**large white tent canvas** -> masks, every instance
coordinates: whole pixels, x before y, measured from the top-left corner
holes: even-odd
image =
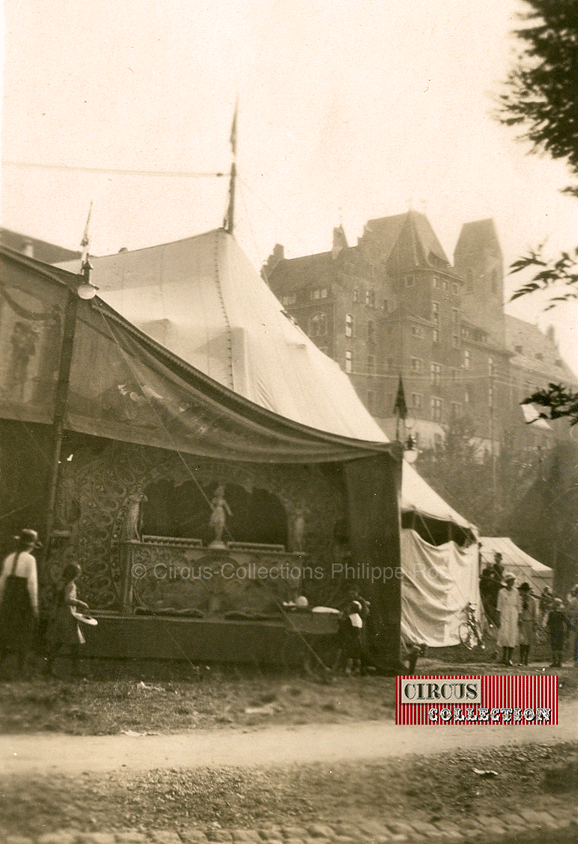
[[[322,352],[291,319],[230,234],[221,229],[191,238],[148,248],[91,259],[94,268],[92,278],[101,298],[128,320],[191,365],[255,403],[289,419],[323,431],[372,442],[388,442],[387,437],[363,405],[349,379],[336,363]],[[472,530],[473,526],[436,494],[411,466],[403,462],[401,511],[416,513]],[[479,604],[479,592],[467,581],[460,584],[465,603]],[[438,600],[426,590],[422,595],[424,604]],[[418,604],[406,607],[406,613],[420,612]],[[71,263],[62,265],[75,272],[79,266]],[[447,618],[439,622],[447,631]]]

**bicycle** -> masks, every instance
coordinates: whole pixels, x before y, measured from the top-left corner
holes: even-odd
[[[475,609],[470,602],[464,607],[464,611],[465,618],[459,626],[458,633],[461,644],[465,646],[469,651],[477,647],[485,651],[485,645],[480,627],[476,617]]]

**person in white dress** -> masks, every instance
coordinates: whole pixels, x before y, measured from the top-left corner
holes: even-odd
[[[519,616],[521,608],[521,601],[518,590],[514,589],[515,579],[513,574],[509,573],[505,575],[505,586],[499,591],[497,606],[499,625],[497,644],[503,648],[502,663],[509,666],[513,665],[512,659],[514,648],[518,645],[519,637]]]

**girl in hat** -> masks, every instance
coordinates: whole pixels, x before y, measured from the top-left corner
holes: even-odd
[[[497,607],[499,627],[497,644],[503,648],[502,664],[509,666],[513,665],[512,658],[513,652],[518,643],[518,619],[521,607],[521,603],[518,591],[514,589],[515,577],[512,573],[507,573],[505,577],[505,587],[499,591]]]
[[[24,673],[28,656],[32,649],[38,613],[38,592],[36,559],[31,552],[40,545],[37,532],[30,529],[23,529],[16,539],[17,543],[16,551],[10,554],[4,559],[0,576],[0,660],[4,659],[5,655],[10,652],[16,653],[19,673]]]
[[[56,658],[63,649],[67,649],[71,657],[73,674],[78,674],[78,663],[80,652],[80,645],[84,644],[85,640],[73,612],[78,609],[88,609],[88,605],[77,598],[76,580],[81,575],[81,567],[75,563],[71,563],[65,566],[62,575],[61,586],[56,596],[52,617],[48,625],[47,638],[49,649],[47,660],[47,670],[52,673],[53,664]]]
[[[518,590],[520,594],[521,606],[519,617],[519,634],[520,656],[520,665],[528,665],[530,650],[533,643],[536,624],[537,614],[536,602],[532,596],[530,584],[527,581],[521,584]]]

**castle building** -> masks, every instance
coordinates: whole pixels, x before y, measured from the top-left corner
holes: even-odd
[[[263,269],[266,280],[287,311],[310,338],[348,373],[361,399],[388,436],[394,438],[399,430],[394,408],[400,375],[408,409],[404,435],[411,434],[423,448],[440,443],[452,419],[470,418],[480,447],[495,454],[512,424],[524,431],[526,446],[540,443],[548,432],[521,427],[520,401],[534,390],[553,381],[576,385],[576,377],[562,359],[552,331],[545,335],[534,326],[504,314],[503,257],[493,220],[465,223],[457,243],[452,266],[426,216],[412,210],[403,214],[368,221],[356,245],[349,247],[342,226],[334,229],[332,251],[287,260],[278,244]]]

